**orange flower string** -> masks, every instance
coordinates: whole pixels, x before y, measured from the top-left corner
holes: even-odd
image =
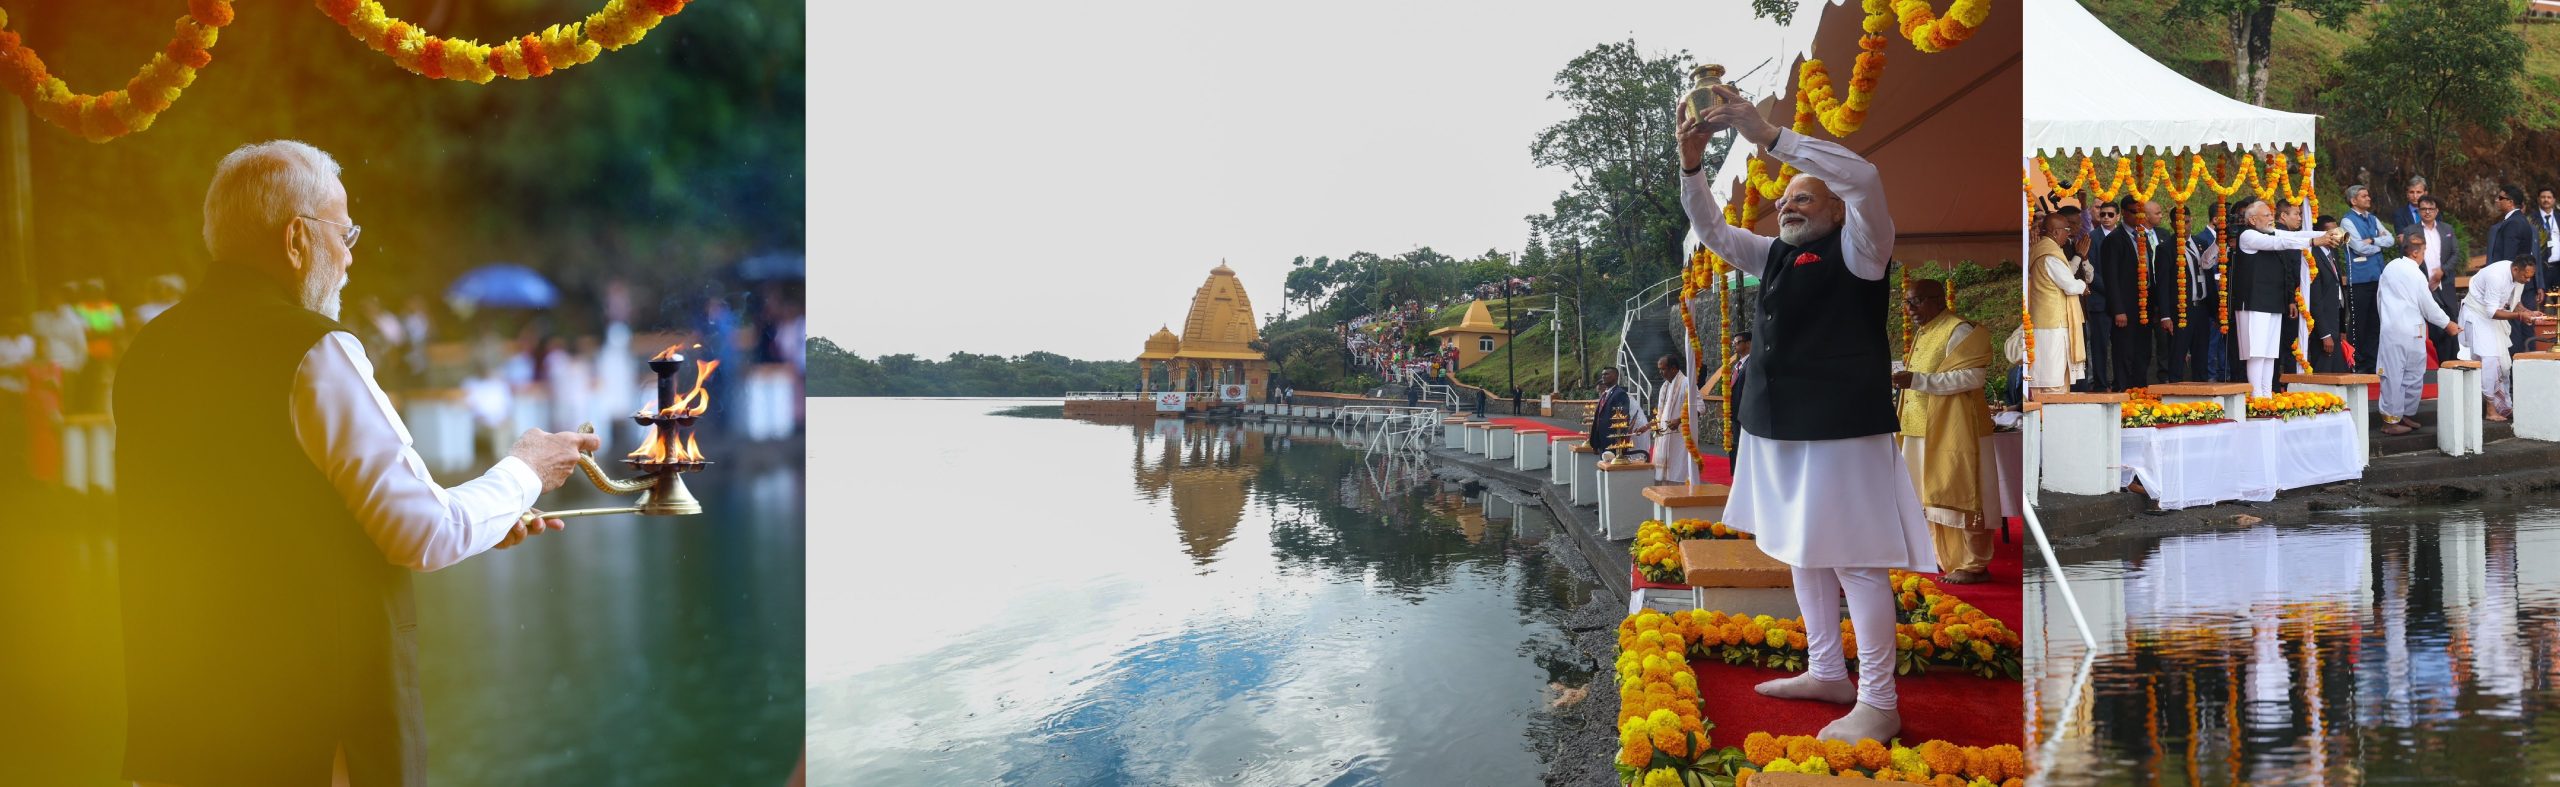
[[[2220,237],[2228,232],[2227,199],[2237,188],[2236,184],[2230,189],[2222,188],[2220,181],[2224,171],[2222,157],[2216,156],[2214,182],[2210,185],[2217,197],[2214,227],[2217,234],[2218,269],[2220,274],[2218,278],[2218,324],[2220,333],[2227,335],[2231,332],[2229,301],[2229,284],[2232,277],[2230,266],[2231,249],[2237,242],[2236,234],[2232,237]],[[2244,162],[2243,176],[2238,180],[2246,181],[2247,166]]]
[[[602,50],[616,50],[638,42],[663,19],[682,11],[691,0],[607,0],[602,8],[578,22],[552,26],[540,32],[510,38],[493,47],[468,39],[446,38],[428,34],[414,24],[389,16],[377,0],[314,0],[317,8],[357,39],[388,56],[405,70],[433,79],[447,79],[485,84],[500,76],[518,80],[539,77],[592,61]]]
[[[1989,11],[1989,0],[1954,0],[1944,17],[1936,16],[1928,0],[1897,0],[1892,7],[1900,22],[1900,30],[1916,49],[1925,53],[1939,52],[1954,48],[1970,37],[1986,21]]]
[[[128,80],[124,89],[93,95],[72,92],[64,81],[50,74],[36,50],[23,44],[18,34],[6,30],[7,13],[0,9],[0,87],[19,97],[37,117],[96,143],[148,129],[194,80],[198,70],[209,64],[219,30],[235,19],[230,0],[190,0],[188,15],[177,18],[171,42]]]

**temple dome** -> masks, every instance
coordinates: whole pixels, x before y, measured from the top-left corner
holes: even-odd
[[[1174,358],[1179,354],[1181,341],[1168,327],[1162,327],[1145,342],[1145,352],[1139,357],[1143,359]]]
[[[1222,262],[1195,292],[1180,340],[1180,357],[1189,358],[1222,359],[1262,359],[1263,355],[1249,346],[1259,337],[1254,315],[1244,287],[1231,269]]]

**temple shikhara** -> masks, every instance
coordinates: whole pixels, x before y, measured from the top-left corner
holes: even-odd
[[[1244,384],[1248,401],[1262,402],[1270,365],[1262,353],[1251,346],[1259,338],[1254,315],[1242,283],[1222,261],[1196,291],[1179,338],[1166,326],[1149,338],[1137,360],[1143,391],[1215,392],[1221,384]]]

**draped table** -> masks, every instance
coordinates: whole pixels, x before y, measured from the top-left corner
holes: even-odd
[[[2353,479],[2361,476],[2355,424],[2351,413],[2340,412],[2290,419],[2261,419],[2166,427],[2121,429],[2124,484],[2138,480],[2164,511],[2237,500],[2271,501],[2278,491]]]

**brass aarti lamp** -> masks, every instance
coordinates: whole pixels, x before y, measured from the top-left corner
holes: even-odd
[[[1613,441],[1606,449],[1613,454],[1609,464],[1616,465],[1632,464],[1635,460],[1630,456],[1634,446],[1632,438],[1630,419],[1623,410],[1612,415],[1612,423],[1614,435]]]
[[[541,519],[558,519],[623,514],[654,516],[701,514],[701,505],[682,482],[682,475],[708,467],[691,430],[708,408],[707,378],[720,365],[718,361],[696,361],[697,376],[692,390],[680,398],[676,393],[675,374],[684,360],[679,345],[670,347],[647,362],[656,377],[657,407],[633,413],[634,422],[651,430],[640,446],[623,460],[642,475],[628,480],[609,477],[590,452],[578,458],[579,468],[597,489],[613,495],[640,495],[635,505],[547,512],[536,510],[521,515],[519,521],[526,525]],[[581,424],[580,432],[594,434],[593,423]]]

